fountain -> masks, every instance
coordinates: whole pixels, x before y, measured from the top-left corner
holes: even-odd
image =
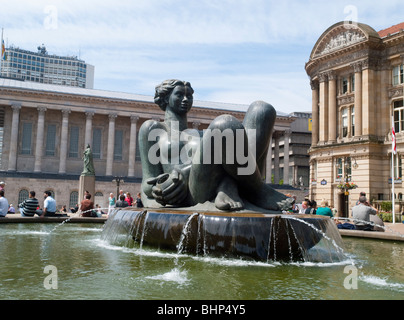
[[[340,235],[332,219],[308,215],[289,216],[281,213],[290,208],[294,200],[280,193],[264,182],[261,172],[264,172],[269,143],[276,117],[276,111],[271,105],[262,101],[252,102],[242,123],[231,115],[217,117],[201,135],[197,130],[187,128],[187,114],[192,106],[194,92],[189,82],[169,79],[156,87],[155,101],[165,113],[164,123],[148,119],[139,130],[139,146],[142,164],[142,201],[147,208],[140,210],[127,209],[116,211],[109,219],[104,232],[114,238],[130,237],[141,246],[145,245],[161,249],[203,255],[249,259],[260,261],[305,261],[310,260],[339,261],[345,258],[342,252]],[[124,230],[120,237],[112,230]],[[319,244],[324,247],[318,249]]]
[[[113,211],[104,227],[102,238],[112,244],[133,247],[137,245],[140,249],[144,246],[173,252],[206,256],[242,259],[267,262],[278,261],[290,262],[297,261],[307,261],[338,262],[346,259],[342,249],[342,240],[332,218],[307,215],[289,215],[263,214],[251,212],[237,213],[207,212],[192,212],[186,210],[148,209],[143,210],[129,209]]]

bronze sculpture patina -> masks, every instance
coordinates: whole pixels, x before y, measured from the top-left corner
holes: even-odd
[[[95,176],[95,171],[93,161],[93,157],[91,149],[89,143],[83,153],[83,163],[84,161],[83,172],[80,174],[83,176]]]
[[[264,182],[261,173],[265,164],[270,138],[276,117],[276,111],[271,105],[262,101],[257,101],[251,104],[242,122],[230,115],[223,115],[216,118],[202,134],[197,130],[188,128],[187,115],[193,104],[193,95],[194,91],[189,82],[177,80],[166,80],[156,87],[154,102],[165,112],[164,122],[149,120],[142,125],[139,132],[139,140],[143,174],[142,189],[142,200],[146,207],[164,206],[187,207],[212,201],[218,210],[235,211],[243,209],[246,201],[262,209],[277,211],[289,208],[292,200],[280,193]]]

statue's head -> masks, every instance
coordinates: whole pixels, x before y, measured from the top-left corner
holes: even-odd
[[[163,81],[160,85],[156,86],[154,101],[165,112],[168,106],[174,109],[176,109],[175,112],[188,112],[191,107],[193,103],[193,96],[194,90],[189,82],[173,79]]]

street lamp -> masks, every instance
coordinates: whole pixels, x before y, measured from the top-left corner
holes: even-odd
[[[111,181],[115,181],[116,183],[117,189],[117,193],[116,191],[117,196],[116,200],[119,200],[119,191],[120,183],[123,183],[124,181],[122,177],[113,177],[115,178]]]

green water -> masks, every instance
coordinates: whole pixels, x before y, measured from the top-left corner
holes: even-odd
[[[348,257],[345,262],[334,264],[310,263],[292,263],[288,264],[253,262],[178,254],[150,249],[128,248],[111,245],[102,241],[101,237],[103,225],[97,224],[66,224],[49,233],[55,226],[51,224],[0,224],[0,299],[96,299],[144,299],[215,300],[230,299],[235,300],[294,299],[404,299],[404,243],[344,238],[344,249]],[[45,283],[49,284],[50,275],[56,276],[53,285],[57,285],[57,289],[47,289]],[[44,273],[45,266],[52,266],[57,273]],[[357,284],[357,289],[348,289],[344,287],[347,282],[352,285]],[[348,270],[353,267],[357,275]],[[347,280],[351,275],[354,280]]]

